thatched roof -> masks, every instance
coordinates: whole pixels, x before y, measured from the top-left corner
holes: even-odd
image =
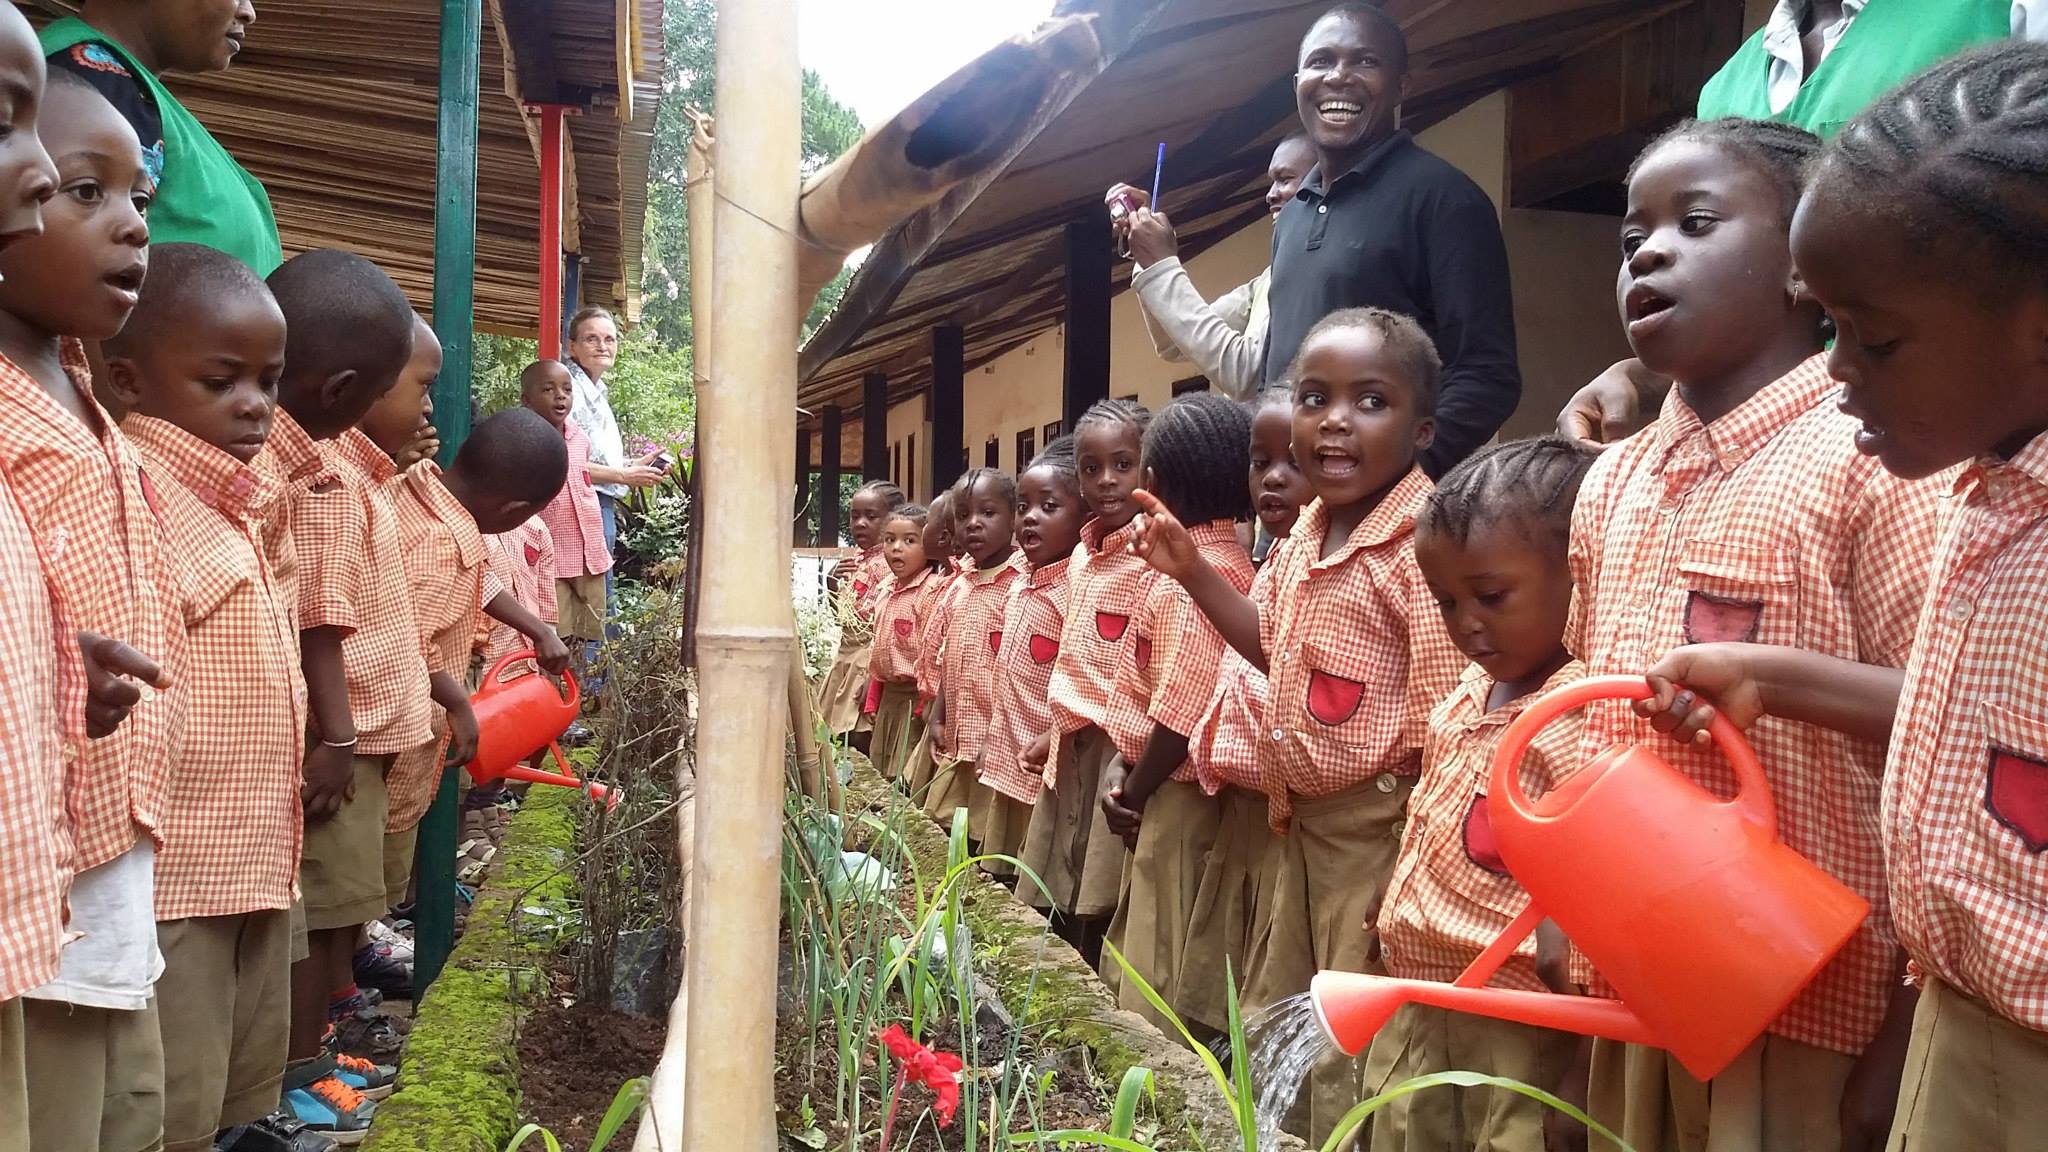
[[[1263,214],[1264,173],[1272,147],[1297,122],[1292,83],[1298,41],[1329,0],[1060,0],[1055,16],[1091,16],[1108,65],[1083,86],[992,183],[965,205],[949,201],[910,218],[877,243],[835,313],[803,349],[799,403],[810,409],[840,403],[851,435],[864,373],[887,372],[892,404],[929,386],[930,332],[938,324],[962,325],[969,370],[1059,324],[1064,300],[1064,229],[1116,182],[1148,180],[1157,141],[1168,143],[1163,200],[1189,257]],[[1714,29],[1678,51],[1713,50],[1740,26],[1741,0],[1383,0],[1409,34],[1413,70],[1403,123],[1418,132],[1490,92],[1556,71],[1567,57],[1598,55],[1623,39],[1643,39],[1631,60],[1671,58],[1666,27]],[[1659,72],[1645,83],[1658,89],[1683,87]],[[1119,262],[1115,290],[1126,288],[1131,266]]]
[[[431,307],[438,106],[439,0],[259,0],[246,47],[229,71],[200,77],[171,77],[168,86],[270,191],[287,254],[315,247],[344,247],[367,255],[394,276],[424,313]],[[487,0],[484,15],[478,167],[476,318],[480,328],[530,334],[538,325],[538,130],[515,96],[583,105],[588,111],[571,119],[564,246],[582,255],[581,302],[603,304],[630,316],[637,315],[647,170],[662,61],[662,0]],[[76,7],[66,0],[37,0],[49,12]]]

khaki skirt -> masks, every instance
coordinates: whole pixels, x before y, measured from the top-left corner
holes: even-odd
[[[1366,1062],[1364,1092],[1373,1096],[1420,1076],[1455,1070],[1495,1075],[1557,1093],[1569,1068],[1579,1039],[1567,1033],[1422,1005],[1403,1007],[1373,1040]],[[1544,1152],[1543,1124],[1549,1107],[1517,1092],[1489,1087],[1438,1087],[1397,1098],[1372,1117],[1370,1152]]]
[[[971,829],[979,827],[980,854],[1021,857],[1034,805],[1018,801],[977,781],[974,796],[975,807],[970,818]],[[1016,875],[1016,868],[1007,861],[991,860],[981,866],[992,876],[1006,877]]]
[[[1125,850],[1122,840],[1109,830],[1100,803],[1103,793],[1120,778],[1106,771],[1117,755],[1113,744],[1102,730],[1089,726],[1062,736],[1053,754],[1057,757],[1056,784],[1042,793],[1032,812],[1021,858],[1042,879],[1050,895],[1020,876],[1018,894],[1034,907],[1082,918],[1110,916],[1119,904]]]
[[[870,677],[871,645],[864,644],[852,649],[841,647],[817,692],[817,711],[834,735],[870,731],[872,719],[861,711]]]
[[[922,805],[934,778],[935,758],[932,747],[933,737],[930,725],[921,723],[918,738],[911,748],[899,772],[898,783],[913,803]]]
[[[1664,1050],[1600,1039],[1593,1040],[1586,1112],[1641,1152],[1799,1152],[1840,1147],[1839,1103],[1856,1058],[1766,1033],[1708,1084],[1698,1081]],[[1935,1142],[1906,1146],[1911,1150],[1993,1149],[1997,1144]],[[1615,1146],[1597,1135],[1589,1141],[1594,1152],[1610,1152]],[[2008,1067],[1997,1074],[2001,1080],[2017,1071]]]
[[[1207,854],[1188,928],[1188,945],[1183,953],[1173,1006],[1185,1019],[1221,1032],[1228,1029],[1228,988],[1233,979],[1242,1000],[1253,942],[1269,922],[1271,894],[1264,860],[1274,838],[1268,823],[1268,801],[1264,793],[1231,786],[1223,789],[1215,799],[1219,807],[1215,839]]]
[[[933,764],[932,775],[923,800],[924,811],[950,834],[955,809],[969,809],[971,838],[972,808],[974,801],[975,765],[933,752],[931,758]]]
[[[1208,858],[1216,842],[1221,808],[1219,800],[1204,794],[1199,785],[1168,780],[1146,802],[1135,849],[1125,859],[1126,894],[1107,936],[1124,955],[1126,961],[1185,1021],[1214,1029],[1207,1021],[1191,1021],[1181,986],[1186,957],[1198,949],[1221,949],[1221,940],[1195,941],[1189,933]],[[1143,1015],[1170,1036],[1176,1034],[1170,1023],[1153,1009],[1133,982],[1126,980],[1114,959],[1104,955],[1105,977],[1117,991],[1121,1008]]]
[[[917,693],[913,682],[884,683],[877,711],[873,715],[870,754],[873,765],[885,779],[894,780],[900,776],[923,735],[924,725],[922,718],[916,715]]]

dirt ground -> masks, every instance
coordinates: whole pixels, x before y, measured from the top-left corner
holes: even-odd
[[[665,1019],[629,1016],[592,1004],[573,1002],[564,1008],[564,994],[551,995],[520,1021],[518,1041],[522,1091],[521,1118],[544,1125],[554,1133],[568,1152],[585,1152],[621,1084],[634,1077],[651,1075],[662,1051],[666,1028]],[[610,1144],[608,1152],[630,1149],[636,1125],[630,1120]]]

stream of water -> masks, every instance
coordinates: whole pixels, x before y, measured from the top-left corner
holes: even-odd
[[[1276,1002],[1245,1022],[1246,1046],[1255,1098],[1260,1152],[1273,1152],[1282,1121],[1296,1099],[1312,1067],[1331,1047],[1318,1020],[1310,994],[1305,992]]]

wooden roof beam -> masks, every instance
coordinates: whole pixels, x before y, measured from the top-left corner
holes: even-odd
[[[510,3],[494,1],[492,6],[505,45],[511,92],[515,99],[528,104],[565,104],[582,102],[566,99],[560,83],[552,38],[553,0],[514,0]]]

